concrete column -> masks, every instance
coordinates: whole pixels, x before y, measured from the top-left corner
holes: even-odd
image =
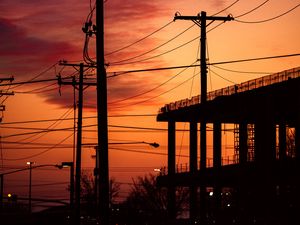
[[[207,152],[206,148],[207,148],[206,125],[206,121],[202,121],[200,125],[200,169],[204,170],[206,168]]]
[[[190,173],[192,174],[196,172],[197,170],[197,123],[195,122],[190,122],[190,155],[189,163],[190,169]],[[191,222],[195,221],[195,220],[197,216],[197,186],[193,185],[192,184],[189,188],[190,196],[190,218]]]
[[[221,137],[221,123],[219,122],[215,122],[213,125],[213,164],[214,168],[220,168],[222,164],[222,157],[221,142],[222,144]]]
[[[176,158],[175,139],[176,130],[174,121],[169,121],[168,124],[168,176],[170,179],[174,179],[175,171]],[[168,189],[168,203],[167,208],[168,206],[168,215],[170,219],[175,219],[176,215],[176,207],[175,209],[176,202],[175,185],[171,182],[169,182]]]
[[[206,121],[201,121],[200,128],[200,172],[202,171],[203,173],[206,168],[207,153],[206,148],[207,144],[206,135]],[[206,204],[206,186],[205,184],[201,184],[200,187],[200,212],[200,219],[205,225],[206,221],[206,213],[207,209]]]

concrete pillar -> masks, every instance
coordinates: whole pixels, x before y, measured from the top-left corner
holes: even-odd
[[[207,153],[206,149],[207,145],[206,134],[206,121],[201,121],[200,128],[200,171],[204,172],[206,168]],[[207,209],[206,202],[206,186],[205,184],[201,184],[200,187],[200,219],[204,225],[206,222],[206,213]]]
[[[170,179],[174,179],[175,172],[176,156],[176,152],[175,143],[176,145],[175,139],[176,129],[175,122],[173,121],[169,121],[168,124],[168,176]],[[176,207],[175,209],[176,202],[175,185],[171,182],[169,182],[168,189],[168,206],[167,204],[168,210],[168,215],[170,219],[175,219],[176,217]]]
[[[197,170],[197,123],[193,122],[190,122],[190,155],[189,163],[190,169],[190,173],[192,174],[196,172]],[[189,188],[190,196],[190,218],[191,222],[195,221],[195,220],[197,216],[197,186],[193,185],[192,184]]]
[[[221,123],[219,122],[215,122],[213,125],[213,164],[214,168],[220,168],[222,164],[222,157],[221,142],[222,144],[221,138],[222,140],[221,133]]]

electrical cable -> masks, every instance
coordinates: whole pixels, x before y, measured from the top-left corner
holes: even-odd
[[[5,158],[2,160],[9,161],[16,161],[28,159],[34,158],[41,155],[46,153],[56,148],[56,147],[64,142],[72,136],[75,134],[71,133],[72,134],[68,136],[62,140],[58,143],[51,147],[46,149],[46,150],[43,151],[35,154],[33,154],[29,156],[17,158]]]
[[[23,85],[23,84],[32,83],[37,83],[32,81],[34,81],[34,80],[43,75],[53,68],[55,68],[58,63],[56,61],[56,63],[52,65],[40,73],[35,76],[29,80],[25,82],[13,83],[13,85],[18,85],[13,88],[17,88]],[[1,83],[0,86],[2,86]]]
[[[126,46],[122,47],[118,49],[105,54],[105,56],[108,56],[121,51],[134,45],[148,38],[158,32],[170,25],[170,24],[174,22],[173,20],[169,22],[163,26],[149,34],[142,38]]]
[[[296,8],[300,6],[300,3],[298,4],[294,7],[283,13],[274,17],[267,19],[255,21],[244,21],[235,19],[235,21],[242,23],[253,24],[255,24],[267,22],[277,19],[291,12],[296,9]]]
[[[138,63],[142,62],[159,57],[167,54],[179,49],[180,48],[181,48],[197,40],[201,37],[199,36],[196,37],[174,48],[153,56],[139,60],[131,62],[129,63]],[[225,23],[223,22],[220,23],[216,26],[207,31],[208,34],[210,32],[217,28],[223,24]],[[108,78],[109,78],[117,76],[117,75],[112,72],[114,74],[107,77]],[[109,66],[113,66],[115,65],[111,65]]]
[[[263,72],[247,71],[241,71],[229,69],[224,68],[219,66],[214,65],[210,65],[212,66],[219,69],[230,72],[239,73],[254,74],[271,74],[274,72]]]
[[[109,65],[122,65],[131,64],[135,62],[129,62],[125,63],[123,62],[129,61],[133,59],[135,59],[145,55],[158,49],[167,44],[171,42],[189,30],[196,25],[194,23],[193,25],[189,27],[172,38],[158,46],[154,48],[143,53],[136,56],[132,57],[122,60],[114,62],[109,63]]]
[[[159,97],[171,91],[172,91],[177,88],[194,78],[196,76],[200,74],[201,73],[198,73],[194,75],[188,79],[180,83],[174,87],[166,91],[155,96],[149,98],[145,100],[140,101],[130,104],[119,106],[114,106],[114,108],[121,108],[125,107],[132,106],[144,103],[151,100]]]
[[[168,70],[179,69],[189,67],[196,67],[200,65],[183,65],[181,66],[175,66],[155,68],[142,69],[123,71],[122,71],[109,72],[113,74],[113,75],[108,76],[107,78],[115,77],[123,75],[130,73],[137,73],[142,72],[157,71]],[[245,59],[235,60],[225,61],[210,63],[207,65],[215,65],[226,64],[237,63],[246,62],[263,60],[274,59],[291,57],[300,56],[300,53],[296,53],[294,54],[282,55],[272,56],[262,57]]]
[[[118,103],[131,99],[138,97],[151,92],[166,84],[172,80],[174,79],[181,74],[186,70],[189,68],[185,68],[179,72],[175,75],[170,78],[157,86],[149,90],[139,94],[137,94],[133,96],[128,97],[123,99],[112,102],[109,102],[109,104],[113,104]],[[198,61],[195,61],[195,62],[190,65],[192,65],[196,63]]]
[[[225,11],[230,8],[234,5],[240,1],[238,0],[237,0],[222,10],[212,15],[213,16],[215,16]]]
[[[230,83],[235,84],[237,84],[235,82],[228,79],[222,76],[210,69],[209,68],[210,72],[211,72],[215,75]]]
[[[238,18],[242,17],[249,14],[258,9],[268,2],[270,1],[268,0],[265,1],[259,5],[247,12],[240,15],[234,17],[235,19]]]
[[[37,120],[23,121],[5,122],[0,124],[0,128],[4,125],[22,124],[31,123],[37,123],[52,122],[60,120],[63,121],[74,120],[73,116],[72,118],[59,119],[55,119]],[[121,115],[113,115],[107,116],[111,118],[126,117],[155,117],[158,115],[156,114],[123,114],[125,115],[119,114]],[[96,116],[91,116],[87,117],[83,117],[83,119],[95,119],[98,117]]]
[[[40,91],[49,91],[47,90],[43,90],[49,87],[51,87],[55,85],[57,85],[57,83],[53,83],[49,85],[47,85],[43,87],[36,88],[28,91],[14,91],[14,93],[19,94],[32,94],[43,93]],[[51,90],[54,90],[52,87]]]

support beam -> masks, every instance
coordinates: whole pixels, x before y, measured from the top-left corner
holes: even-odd
[[[173,121],[169,121],[168,124],[168,175],[170,178],[174,177],[175,173],[176,159],[175,139],[176,129],[175,122]],[[167,208],[168,206],[168,217],[171,219],[175,219],[176,215],[176,211],[175,207],[176,203],[175,186],[171,183],[169,183],[168,188],[168,203]]]
[[[214,168],[220,168],[222,165],[222,158],[221,141],[222,136],[221,133],[221,123],[219,122],[215,122],[213,125],[213,164]]]
[[[197,167],[197,123],[195,122],[190,122],[190,156],[189,162],[190,166],[190,172],[196,172],[198,168]]]
[[[189,161],[190,169],[190,173],[196,173],[198,168],[197,167],[197,123],[195,122],[190,122],[190,163]],[[197,216],[197,186],[193,185],[192,184],[189,188],[190,198],[190,218],[192,224],[195,220]]]

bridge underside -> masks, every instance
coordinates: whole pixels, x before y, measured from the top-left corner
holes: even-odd
[[[175,209],[176,187],[180,186],[189,187],[190,191],[190,219],[195,222],[199,217],[203,224],[213,223],[218,224],[300,224],[300,219],[297,213],[300,209],[300,181],[299,177],[300,161],[300,78],[295,78],[286,81],[227,96],[220,96],[203,104],[198,104],[161,113],[157,116],[157,121],[168,122],[168,172],[158,177],[158,184],[169,188],[169,214],[175,216]],[[176,173],[176,152],[175,135],[177,122],[186,122],[190,124],[189,171],[184,173]],[[222,135],[221,124],[236,124],[238,132],[238,143],[236,147],[238,155],[236,163],[231,165],[222,166]],[[213,167],[207,168],[206,163],[207,159],[206,138],[206,123],[213,123]],[[200,169],[198,165],[197,123],[205,125],[204,134],[200,134]],[[288,139],[287,128],[293,128],[293,137]],[[249,133],[249,125],[253,125],[253,137]],[[253,157],[249,157],[251,144],[253,148]]]

